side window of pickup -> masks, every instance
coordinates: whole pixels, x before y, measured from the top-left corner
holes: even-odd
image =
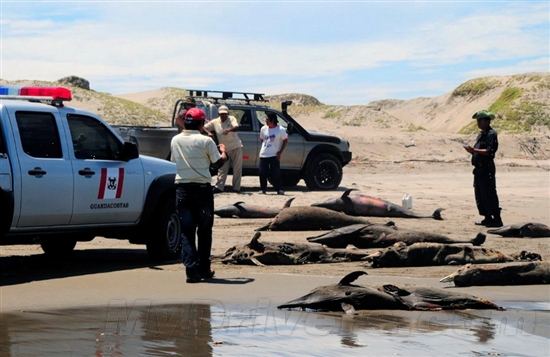
[[[260,128],[265,125],[266,125],[265,121],[266,113],[269,111],[261,110],[256,110],[256,114],[257,118],[260,123]],[[278,114],[277,113],[278,125],[280,125],[282,127],[287,128],[288,126],[287,120],[283,118],[283,117]]]
[[[67,117],[73,144],[75,158],[79,159],[100,160],[121,160],[121,156],[123,145],[112,132],[99,121],[94,118],[81,115],[68,114]]]
[[[51,113],[31,112],[25,112],[17,111],[16,118],[23,150],[27,155],[38,158],[62,158],[62,150],[57,126],[54,117]]]
[[[253,125],[251,116],[251,112],[248,110],[235,109],[231,109],[229,113],[229,115],[234,116],[236,119],[239,125],[238,131],[241,132],[248,132],[253,131]]]

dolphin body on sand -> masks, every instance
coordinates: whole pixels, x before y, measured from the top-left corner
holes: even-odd
[[[285,208],[266,225],[256,229],[256,231],[263,231],[267,230],[278,231],[296,231],[319,230],[327,230],[359,223],[362,224],[371,224],[363,218],[350,216],[343,213],[320,207],[304,206],[293,207]]]
[[[437,208],[431,216],[417,214],[411,210],[385,200],[366,195],[356,194],[350,196],[350,192],[357,189],[348,189],[339,198],[333,198],[317,203],[313,203],[311,206],[327,208],[336,211],[343,212],[349,215],[356,216],[386,217],[409,218],[431,218],[441,220],[441,211],[445,210],[442,208]]]
[[[550,227],[542,223],[528,222],[519,223],[505,226],[495,229],[491,229],[487,231],[487,233],[500,235],[504,237],[515,237],[522,238],[526,237],[535,238],[546,237],[550,237]]]
[[[293,197],[286,202],[282,208],[272,208],[256,205],[247,204],[241,201],[235,203],[230,205],[223,206],[219,208],[214,210],[214,214],[220,217],[225,218],[239,217],[240,218],[272,218],[276,216],[283,209],[290,207],[291,203],[295,198]]]
[[[368,251],[356,249],[331,249],[318,244],[300,243],[288,243],[260,242],[259,239],[262,233],[256,232],[250,242],[246,244],[230,248],[224,255],[216,257],[212,260],[219,260],[223,263],[227,264],[250,265],[264,266],[269,265],[295,265],[315,263],[333,263],[359,261],[370,253]]]
[[[343,311],[351,315],[357,310],[376,310],[380,309],[395,310],[432,310],[455,309],[488,309],[505,310],[494,303],[488,300],[471,295],[446,291],[441,289],[410,286],[402,286],[391,284],[364,286],[351,284],[360,276],[368,274],[363,271],[356,271],[347,275],[337,284],[318,287],[303,296],[278,306],[279,309],[290,308],[297,308],[330,311]]]
[[[463,265],[468,263],[477,264],[502,263],[516,261],[528,261],[543,260],[540,254],[524,251],[519,252],[508,255],[492,249],[462,245],[458,245],[434,243],[415,243],[409,246],[402,242],[399,242],[390,247],[381,249],[364,259],[368,261],[372,261],[372,268],[389,267],[407,267],[449,265]]]
[[[490,265],[477,266],[470,264],[464,266],[453,273],[441,279],[440,282],[452,282],[459,287],[475,286],[498,285],[522,285],[545,284],[550,284],[550,262],[546,261],[530,262],[518,264],[502,266]]]
[[[307,238],[308,242],[319,243],[331,248],[346,248],[349,244],[361,249],[374,248],[383,248],[391,246],[398,242],[402,242],[408,245],[423,242],[439,243],[444,244],[470,243],[476,246],[483,244],[486,238],[485,234],[479,233],[475,238],[462,240],[455,240],[443,235],[427,232],[403,229],[400,229],[391,221],[385,224],[373,224],[369,225],[361,224],[357,224],[335,229],[323,234],[316,236]]]

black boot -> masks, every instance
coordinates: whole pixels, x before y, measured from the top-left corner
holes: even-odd
[[[502,227],[503,225],[502,218],[501,220],[500,213],[499,215],[495,215],[493,219],[487,225],[486,223],[486,227],[490,227],[494,228],[498,227]]]
[[[475,225],[486,226],[490,223],[492,222],[492,220],[491,216],[485,216],[485,218],[481,221],[477,221],[476,220]]]

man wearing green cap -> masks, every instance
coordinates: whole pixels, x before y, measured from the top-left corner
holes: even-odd
[[[472,155],[472,165],[475,167],[473,171],[474,177],[474,188],[476,204],[480,215],[484,216],[483,220],[479,222],[475,222],[476,225],[482,225],[488,227],[500,227],[503,225],[500,213],[499,201],[496,189],[496,185],[494,157],[498,149],[498,142],[497,133],[490,127],[490,121],[495,118],[494,114],[486,110],[482,110],[475,113],[472,118],[477,120],[477,124],[481,132],[478,136],[474,147],[467,145],[464,146],[465,150]]]

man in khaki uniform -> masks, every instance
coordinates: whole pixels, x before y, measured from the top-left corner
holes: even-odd
[[[223,105],[218,108],[219,117],[205,124],[204,127],[207,131],[215,133],[219,143],[224,144],[229,160],[221,167],[218,170],[217,180],[214,189],[214,193],[219,193],[224,191],[226,181],[230,166],[233,168],[232,185],[233,191],[240,192],[241,188],[242,166],[243,162],[242,149],[243,145],[237,133],[239,125],[235,117],[229,115],[228,107]]]

